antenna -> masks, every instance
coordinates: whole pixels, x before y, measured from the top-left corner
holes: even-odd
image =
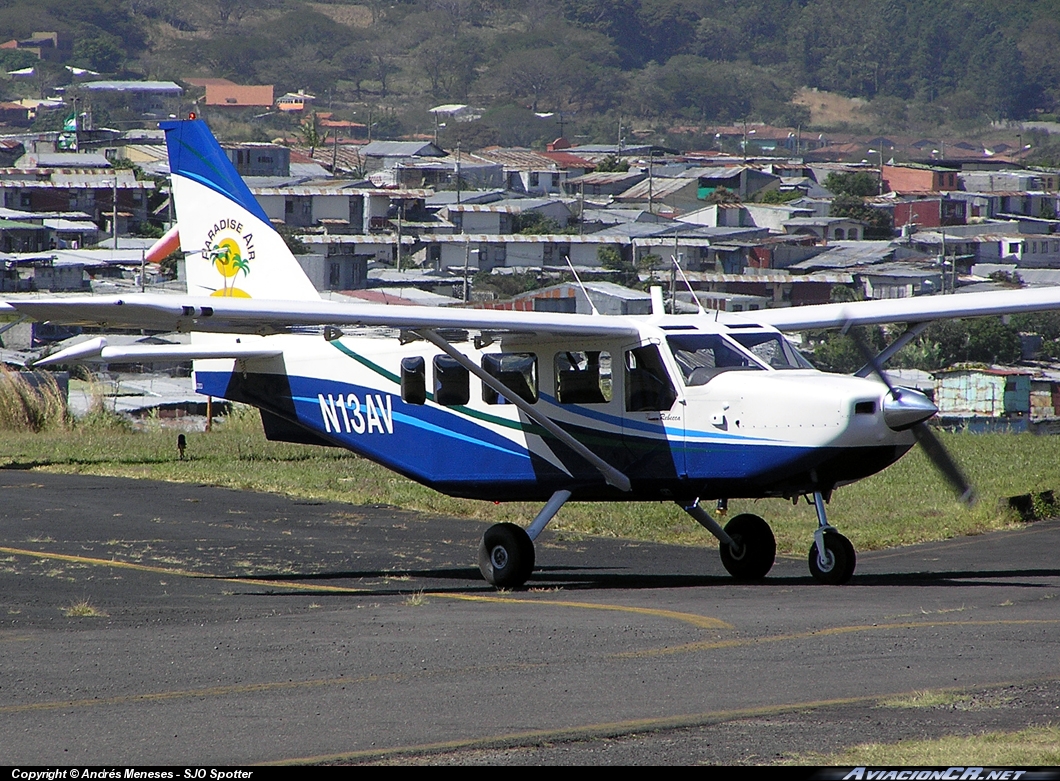
[[[564,256],[566,262],[588,302],[593,315],[600,315],[588,292],[581,280],[570,260],[568,255]]]
[[[706,313],[699,299],[682,269],[676,257],[672,255],[671,258],[675,267],[685,284],[698,308],[697,315],[705,315]]]

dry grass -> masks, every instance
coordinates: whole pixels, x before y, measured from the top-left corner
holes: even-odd
[[[901,765],[945,767],[951,765],[993,767],[1016,766],[1054,766],[1060,764],[1060,727],[1052,725],[1013,732],[998,732],[967,736],[950,736],[935,740],[910,740],[892,744],[867,743],[831,755],[805,754],[793,759],[792,764],[835,766],[890,766]]]
[[[809,109],[811,116],[810,124],[817,127],[831,127],[869,124],[871,120],[865,109],[867,103],[862,99],[848,98],[838,94],[804,87],[797,92],[791,103],[804,106]]]
[[[67,431],[15,432],[0,439],[0,463],[56,471],[200,483],[350,504],[384,504],[441,515],[524,524],[540,510],[540,504],[479,502],[446,497],[345,451],[265,441],[256,412],[234,414],[211,434],[188,433],[188,459],[179,461],[169,432],[79,428],[75,438]],[[958,504],[919,449],[878,475],[837,491],[829,508],[829,517],[859,550],[873,550],[1020,526],[1016,513],[1002,506],[1008,496],[1060,488],[1060,437],[958,434],[941,437],[976,486],[982,501],[971,510]],[[550,527],[553,542],[570,546],[587,534],[715,547],[716,541],[672,503],[615,503],[568,503]],[[816,520],[813,508],[802,501],[796,508],[782,500],[732,500],[728,516],[750,511],[766,518],[776,534],[779,553],[805,556]]]
[[[23,374],[0,367],[0,430],[39,432],[48,429],[66,427],[70,420],[63,394],[49,373],[36,373],[37,383],[32,385]]]
[[[428,603],[428,600],[425,595],[423,590],[421,589],[410,594],[404,599],[403,604],[410,606],[416,607],[424,605]]]
[[[64,616],[69,617],[108,617],[108,613],[92,605],[86,597],[81,600],[74,602],[70,605],[61,609]]]

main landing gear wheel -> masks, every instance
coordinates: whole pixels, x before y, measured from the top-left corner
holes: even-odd
[[[535,563],[535,552],[533,543],[524,529],[512,523],[493,524],[485,533],[479,547],[479,568],[485,580],[497,588],[516,588],[524,584],[531,574]]]
[[[856,566],[856,555],[854,547],[846,537],[835,531],[826,531],[823,536],[825,550],[824,563],[820,559],[816,542],[811,546],[808,558],[809,568],[812,575],[819,582],[830,585],[841,585],[849,581],[853,574]]]
[[[720,548],[722,562],[728,572],[734,577],[740,580],[756,580],[764,578],[771,568],[775,560],[776,546],[774,535],[765,520],[753,514],[741,514],[731,520],[723,529],[737,545],[735,549],[723,543]]]

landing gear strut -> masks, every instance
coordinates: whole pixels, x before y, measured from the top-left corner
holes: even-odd
[[[487,529],[480,543],[478,554],[479,569],[484,579],[497,588],[517,588],[525,583],[533,572],[535,561],[535,550],[533,542],[571,496],[571,491],[562,490],[555,492],[526,530],[512,523],[496,524]]]
[[[815,492],[813,496],[819,524],[814,536],[815,540],[809,551],[808,562],[811,575],[819,582],[831,585],[841,585],[847,583],[853,575],[856,565],[856,552],[851,542],[828,523],[825,511],[823,497],[820,492]]]

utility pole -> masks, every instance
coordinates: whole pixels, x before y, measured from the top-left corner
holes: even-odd
[[[402,202],[399,206],[398,212],[397,235],[396,260],[396,269],[399,273],[402,269],[402,222],[404,206]]]
[[[653,165],[654,149],[649,149],[649,188],[648,199],[649,213],[654,214],[653,203]]]
[[[117,224],[118,212],[118,173],[116,168],[113,183],[112,210],[112,224],[113,246],[114,251],[118,249],[118,228]]]
[[[584,181],[580,182],[579,211],[579,236],[583,235],[584,219],[584,210],[585,206],[584,193]]]
[[[457,205],[461,204],[461,146],[458,142],[456,150],[457,155],[456,166],[456,191]]]

